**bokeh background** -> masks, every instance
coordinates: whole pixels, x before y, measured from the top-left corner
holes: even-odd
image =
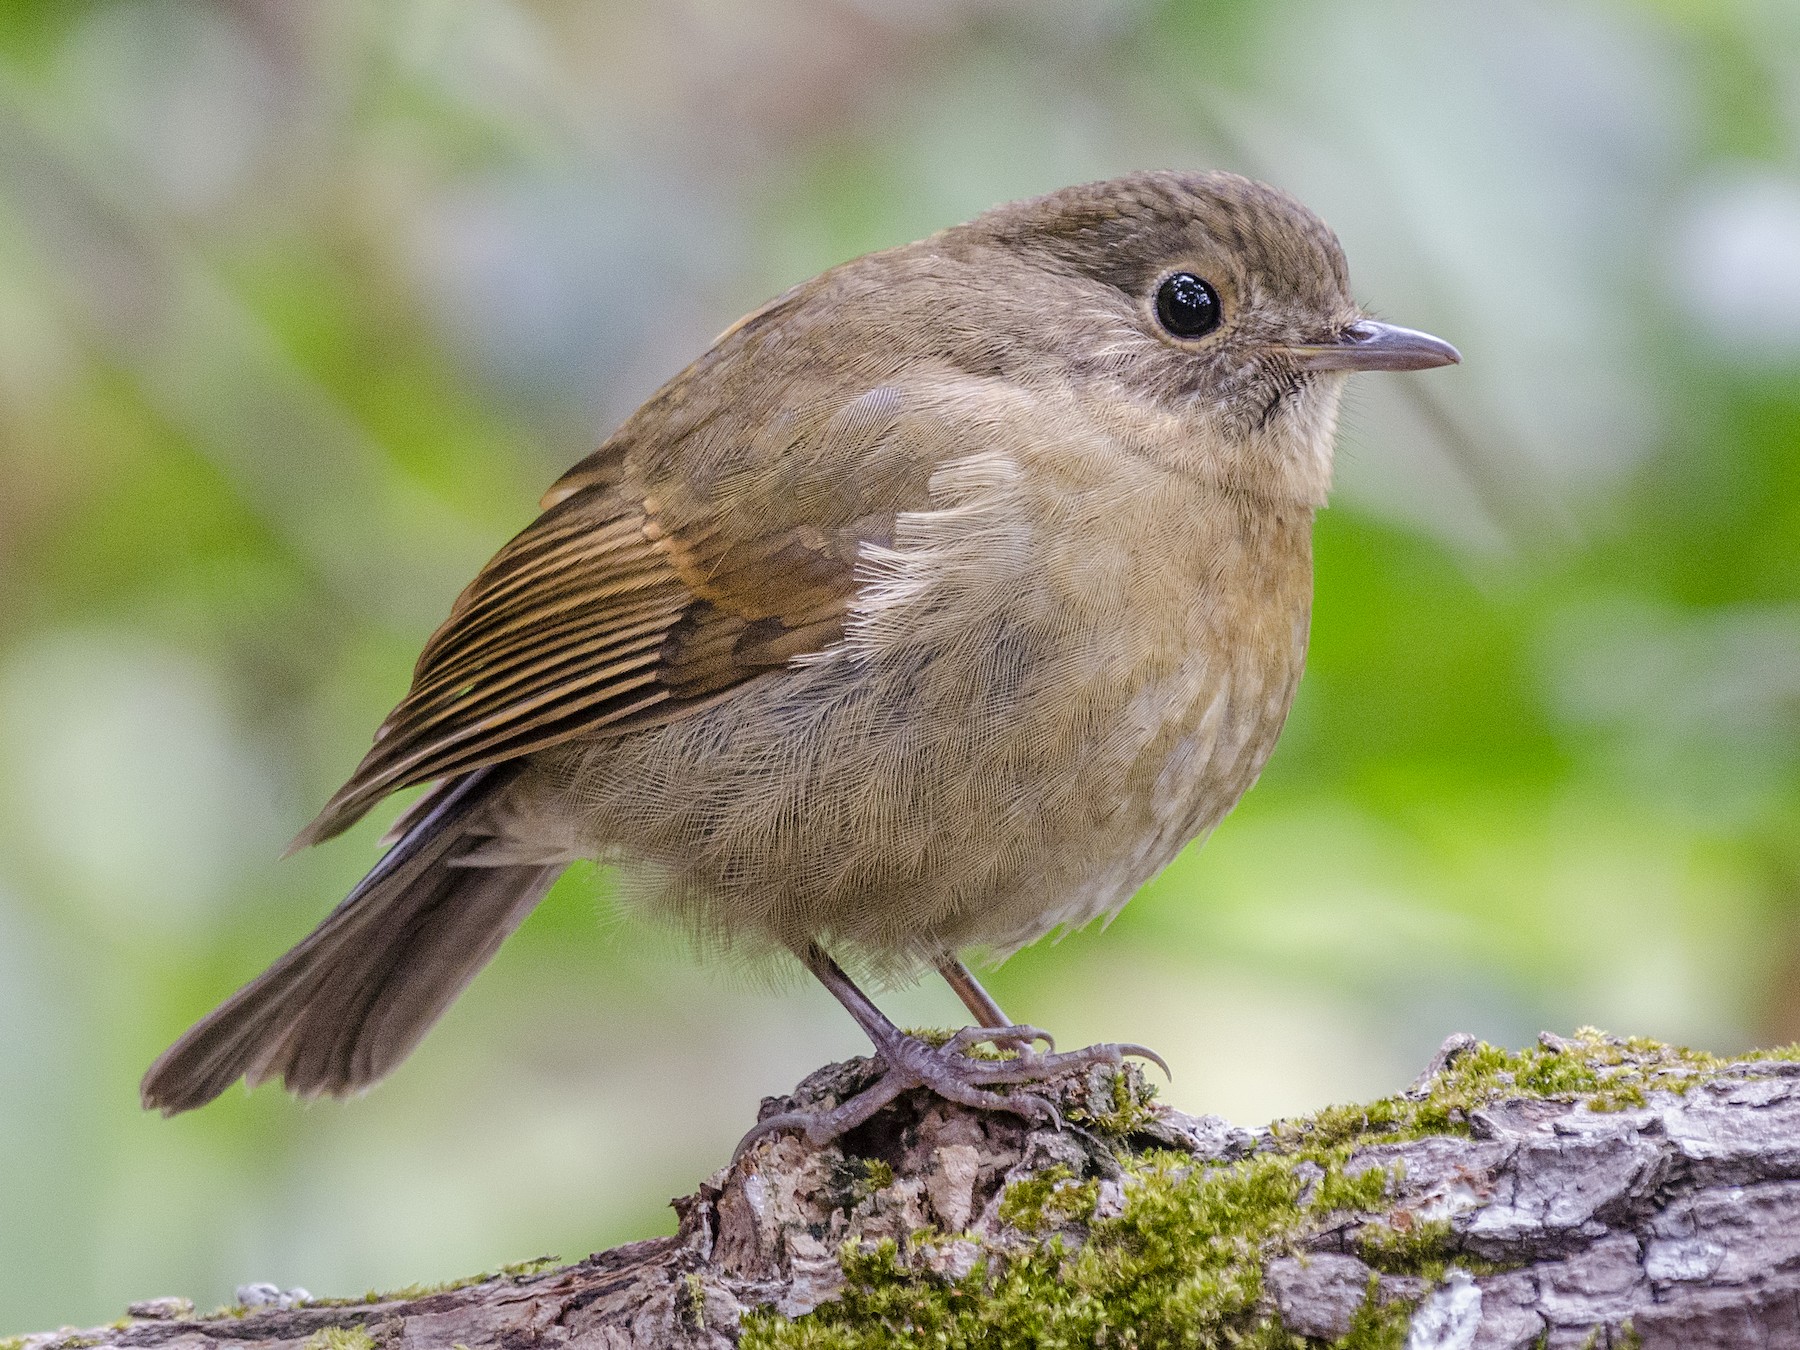
[[[1176,1068],[1168,1099],[1251,1122],[1401,1086],[1451,1030],[1512,1044],[1584,1022],[1726,1050],[1800,1037],[1800,18],[1793,0],[1090,2],[1074,0],[72,0],[0,7],[0,1331],[114,1318],[129,1299],[182,1292],[210,1305],[253,1278],[339,1295],[671,1231],[666,1203],[722,1160],[763,1096],[863,1044],[821,991],[772,991],[692,963],[679,942],[615,914],[603,873],[570,875],[397,1076],[361,1101],[300,1106],[269,1088],[170,1122],[137,1111],[135,1080],[168,1040],[310,927],[374,859],[381,822],[285,863],[277,853],[354,764],[458,586],[531,513],[538,491],[736,315],[827,264],[934,230],[998,201],[1140,166],[1231,166],[1293,189],[1337,226],[1368,304],[1462,345],[1461,369],[1358,382],[1346,413],[1337,501],[1320,522],[1314,656],[1290,727],[1261,784],[1205,850],[1189,852],[1110,928],[1025,952],[991,978],[1006,1006],[1077,1044],[1096,1038],[1150,1041]],[[892,996],[902,1021],[948,1024],[960,1010],[941,988]]]

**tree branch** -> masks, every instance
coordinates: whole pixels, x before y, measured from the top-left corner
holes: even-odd
[[[313,1301],[196,1317],[176,1299],[144,1305],[117,1327],[23,1338],[31,1350],[88,1345],[203,1350],[370,1350],[374,1347],[854,1347],[888,1345],[1168,1344],[1297,1347],[1327,1343],[1432,1350],[1586,1346],[1721,1347],[1800,1345],[1800,1065],[1790,1051],[1732,1061],[1587,1033],[1513,1054],[1455,1037],[1406,1094],[1253,1131],[1151,1105],[1138,1070],[1094,1070],[1050,1085],[1067,1121],[1061,1132],[911,1094],[826,1149],[787,1135],[765,1140],[678,1202],[678,1234],[626,1245],[562,1268],[506,1272],[454,1287],[349,1303]],[[862,1060],[825,1067],[762,1113],[839,1100],[869,1080]]]

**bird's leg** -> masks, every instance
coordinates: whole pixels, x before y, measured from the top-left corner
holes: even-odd
[[[1120,1064],[1127,1053],[1162,1061],[1136,1045],[1105,1045],[1065,1054],[1038,1054],[1029,1048],[1034,1041],[1050,1039],[1036,1028],[1011,1024],[1000,1014],[1000,1025],[965,1028],[941,1046],[934,1046],[897,1028],[817,943],[807,942],[795,954],[844,1007],[868,1035],[884,1065],[880,1078],[871,1087],[828,1110],[785,1112],[759,1122],[738,1145],[738,1154],[765,1135],[789,1129],[803,1132],[814,1145],[822,1145],[865,1122],[907,1090],[921,1086],[946,1099],[979,1110],[999,1110],[1060,1127],[1060,1115],[1049,1099],[1030,1093],[1007,1094],[990,1090],[994,1085],[1033,1082],[1096,1063]],[[941,964],[955,969],[952,985],[962,995],[965,982],[981,1002],[970,1006],[983,1020],[1000,1009],[958,961]],[[964,1052],[978,1043],[1015,1046],[1019,1053],[1014,1059],[973,1059]]]
[[[953,954],[940,959],[937,964],[938,971],[981,1027],[1005,1027],[1013,1025],[1011,1020],[963,962]]]

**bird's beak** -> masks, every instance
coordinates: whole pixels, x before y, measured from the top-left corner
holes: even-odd
[[[1332,342],[1290,346],[1285,349],[1307,370],[1392,371],[1418,370],[1461,362],[1461,355],[1454,346],[1428,333],[1366,319],[1350,325]]]

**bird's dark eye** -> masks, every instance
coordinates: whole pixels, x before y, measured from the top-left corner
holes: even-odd
[[[1205,335],[1217,327],[1222,317],[1222,308],[1216,291],[1208,282],[1190,273],[1182,272],[1171,275],[1162,282],[1156,294],[1155,307],[1158,320],[1169,333],[1180,338],[1196,338]]]

